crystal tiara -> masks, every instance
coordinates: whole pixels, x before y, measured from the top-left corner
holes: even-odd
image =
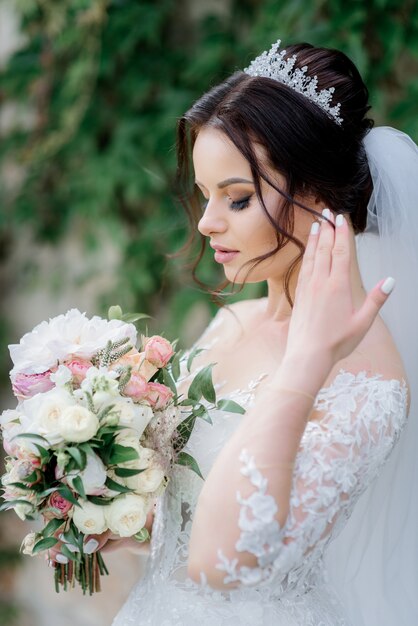
[[[248,67],[244,69],[244,72],[251,76],[255,76],[268,77],[288,86],[295,91],[303,95],[323,109],[338,125],[342,124],[343,120],[339,115],[341,104],[331,105],[331,102],[335,88],[331,87],[327,89],[317,90],[318,80],[317,76],[311,77],[307,75],[307,66],[294,69],[297,58],[296,54],[286,59],[284,58],[286,54],[286,50],[279,51],[281,41],[280,39],[275,43],[273,43],[269,51],[265,51],[260,55],[254,59]]]

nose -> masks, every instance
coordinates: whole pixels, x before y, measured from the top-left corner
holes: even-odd
[[[204,236],[209,236],[214,233],[222,233],[226,231],[228,226],[223,212],[221,212],[221,207],[213,200],[209,200],[206,205],[204,213],[198,223],[198,231]]]

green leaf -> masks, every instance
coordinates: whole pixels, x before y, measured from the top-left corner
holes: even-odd
[[[47,537],[54,534],[65,522],[65,520],[61,519],[56,519],[54,518],[49,521],[43,529],[42,528],[41,534],[43,537]]]
[[[74,459],[74,460],[77,466],[80,470],[84,470],[86,466],[87,462],[87,460],[85,452],[81,450],[77,447],[69,447],[64,450]]]
[[[170,373],[166,368],[162,368],[164,384],[171,389],[175,396],[177,396],[177,388],[175,382],[175,381]]]
[[[84,487],[82,480],[80,476],[75,476],[77,477],[72,478],[72,483],[73,487],[85,501],[87,497],[85,492]]]
[[[108,506],[113,500],[113,498],[107,498],[96,496],[92,496],[88,495],[87,500],[99,506]]]
[[[228,412],[232,413],[245,414],[246,410],[240,405],[232,400],[225,399],[221,399],[216,405],[218,409]]]
[[[144,469],[134,469],[122,468],[118,467],[114,469],[115,474],[120,477],[130,477],[141,473],[146,470]]]
[[[108,312],[108,319],[111,320],[115,319],[120,320],[122,319],[123,311],[122,313],[122,308],[118,305],[113,305],[109,307]]]
[[[14,483],[9,483],[8,486],[15,487],[16,487],[22,490],[23,491],[28,491],[32,492],[33,490],[33,488],[21,482],[12,482]]]
[[[75,497],[70,489],[65,485],[61,485],[55,490],[57,491],[67,500],[75,505],[80,507],[81,506],[78,501]]]
[[[177,383],[177,381],[180,376],[180,357],[181,353],[180,352],[176,354],[175,354],[171,362],[170,361],[171,373],[173,378]]]
[[[113,444],[109,460],[109,464],[115,464],[117,465],[121,463],[131,461],[139,458],[138,452],[133,448],[128,446],[124,446],[119,444]]]
[[[118,492],[121,493],[132,493],[134,490],[124,486],[108,477],[105,483],[105,484],[108,488]]]
[[[201,478],[203,479],[200,469],[196,460],[190,455],[182,450],[177,458],[177,464],[188,467],[193,471]]]
[[[33,506],[27,500],[21,499],[16,499],[14,500],[8,501],[3,503],[0,507],[0,511],[8,510],[20,504],[28,506]]]
[[[134,538],[139,542],[144,542],[150,539],[150,535],[147,529],[144,527],[143,529],[134,535]]]
[[[41,441],[49,446],[50,445],[47,439],[37,434],[26,433],[22,433],[17,435],[16,435],[9,441],[12,441],[18,438],[24,438],[40,440]]]
[[[189,439],[195,423],[196,416],[192,414],[189,416],[178,425],[176,430],[177,434],[177,438],[175,439],[173,444],[176,452],[182,449],[187,443]]]
[[[41,463],[44,464],[50,458],[51,454],[51,452],[39,444],[35,442],[33,444],[38,450],[40,454]]]
[[[188,372],[190,372],[191,366],[194,359],[197,355],[204,351],[204,349],[195,347],[190,353],[188,357],[186,365]]]
[[[75,552],[75,553],[70,550],[69,549],[64,543],[60,547],[60,552],[69,559],[73,561],[77,561],[81,559],[80,553]]]
[[[35,544],[33,548],[32,553],[34,555],[42,551],[50,549],[58,543],[58,539],[54,537],[47,537],[42,539]]]
[[[214,364],[210,364],[197,373],[190,386],[188,392],[188,398],[199,401],[202,396],[209,402],[213,403],[216,402],[216,394],[212,380],[212,369]]]
[[[126,313],[128,314],[123,314],[120,319],[125,322],[128,323],[133,323],[146,318],[150,319],[152,317],[150,316],[145,314],[139,313]]]

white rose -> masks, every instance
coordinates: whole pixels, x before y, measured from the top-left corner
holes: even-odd
[[[21,552],[26,555],[33,556],[33,548],[36,542],[36,534],[35,532],[31,532],[25,536],[22,542],[21,547]]]
[[[152,449],[141,447],[139,451],[139,458],[131,463],[134,464],[135,469],[143,469],[144,471],[137,475],[125,478],[126,486],[132,489],[139,493],[149,493],[155,491],[161,484],[164,478],[164,472],[160,465],[157,462],[157,455]]]
[[[108,527],[107,527],[104,510],[106,507],[94,504],[88,501],[78,499],[80,507],[76,506],[74,507],[73,520],[74,523],[79,530],[85,534],[100,534],[106,531]]]
[[[115,402],[114,410],[119,412],[119,424],[135,431],[135,433],[139,439],[153,416],[153,412],[150,406],[135,404],[130,397],[125,400],[122,400]]]
[[[99,421],[96,415],[94,414],[86,408],[78,405],[74,405],[66,408],[61,414],[59,424],[59,431],[65,441],[70,442],[85,442],[92,438],[96,433],[99,427]]]
[[[37,494],[33,492],[28,492],[24,491],[19,497],[18,495],[20,501],[25,500],[27,503],[21,502],[13,507],[15,512],[21,520],[25,520],[27,515],[33,512],[33,505],[36,505],[37,501]]]
[[[144,526],[146,521],[148,503],[146,499],[138,495],[130,494],[124,494],[113,501],[109,506],[105,507],[105,515],[108,527],[114,533],[122,537],[129,537],[134,535],[140,531]]]
[[[74,477],[79,476],[83,484],[86,495],[101,495],[103,487],[107,478],[106,468],[100,458],[96,454],[87,456],[87,463],[85,469],[81,471],[72,471],[67,476],[69,484],[72,486],[72,481]]]
[[[21,408],[23,414],[21,421],[25,426],[26,432],[31,432],[45,437],[52,446],[63,442],[63,438],[59,426],[63,412],[69,407],[73,405],[74,401],[70,393],[61,388],[56,388],[51,391],[36,395],[22,403]]]

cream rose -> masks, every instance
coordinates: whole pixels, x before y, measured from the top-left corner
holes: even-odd
[[[141,494],[150,493],[156,490],[161,484],[164,478],[164,472],[160,465],[157,462],[157,458],[155,453],[152,449],[141,447],[139,451],[139,458],[131,463],[135,465],[135,469],[145,469],[140,474],[130,477],[125,478],[126,486]]]
[[[96,415],[94,414],[86,408],[78,405],[74,405],[66,408],[61,414],[59,422],[59,431],[65,441],[70,442],[82,442],[87,441],[95,435],[99,427],[99,421]]]
[[[106,531],[108,527],[107,527],[104,510],[106,507],[94,504],[88,501],[78,499],[80,507],[76,506],[74,507],[73,522],[80,531],[86,534],[100,534]]]
[[[105,507],[105,516],[108,527],[112,532],[122,537],[129,537],[134,535],[140,531],[145,525],[147,513],[147,500],[139,495],[129,494],[124,494],[113,501],[109,506]]]
[[[21,552],[26,555],[33,556],[33,548],[36,542],[36,534],[35,532],[31,532],[25,536],[22,542],[21,547]]]

